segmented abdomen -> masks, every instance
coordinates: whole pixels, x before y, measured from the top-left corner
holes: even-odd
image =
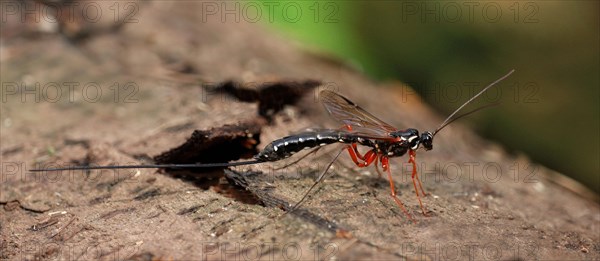
[[[264,161],[276,161],[288,157],[301,150],[329,144],[341,142],[342,143],[352,143],[357,142],[358,138],[348,132],[331,130],[333,131],[308,132],[297,134],[298,135],[289,136],[276,140],[267,145],[260,153],[255,156],[255,158]]]

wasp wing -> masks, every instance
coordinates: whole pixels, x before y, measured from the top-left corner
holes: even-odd
[[[348,99],[330,90],[322,90],[319,96],[322,103],[330,115],[335,119],[352,128],[352,132],[365,137],[376,139],[391,139],[390,133],[398,130],[389,124],[379,119],[363,109]]]

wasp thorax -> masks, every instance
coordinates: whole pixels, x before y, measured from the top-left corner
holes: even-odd
[[[401,139],[401,143],[397,144],[398,145],[399,145],[406,149],[404,150],[409,149],[414,150],[418,148],[420,143],[420,136],[418,130],[410,128],[409,129],[398,131],[391,133],[392,136],[397,137]]]

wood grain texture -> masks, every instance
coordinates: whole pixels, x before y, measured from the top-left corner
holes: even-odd
[[[270,141],[310,127],[340,127],[328,117],[315,95],[324,88],[336,90],[395,127],[431,130],[444,118],[427,107],[406,85],[392,84],[396,88],[380,88],[366,77],[342,63],[304,51],[256,24],[224,23],[218,19],[198,16],[200,2],[155,1],[140,5],[139,23],[123,25],[118,31],[89,36],[85,41],[69,41],[59,34],[39,35],[43,42],[13,31],[7,24],[3,33],[12,36],[3,40],[2,82],[79,83],[72,100],[62,98],[57,102],[22,100],[20,95],[10,95],[2,103],[0,213],[0,258],[11,259],[174,259],[230,259],[295,260],[338,259],[501,260],[534,259],[591,260],[600,258],[600,211],[598,204],[564,187],[553,172],[524,158],[506,153],[500,146],[478,138],[472,131],[456,123],[436,136],[433,151],[418,153],[419,170],[428,196],[422,199],[431,217],[423,217],[414,194],[407,157],[391,161],[399,196],[418,222],[412,224],[390,199],[387,179],[379,178],[373,168],[358,169],[345,157],[333,166],[332,173],[297,212],[281,217],[287,204],[297,202],[330,158],[332,148],[286,169],[274,170],[285,163],[238,167],[191,181],[153,170],[139,170],[44,173],[33,174],[25,171],[39,163],[92,164],[140,163],[183,144],[195,131],[259,119],[257,103],[243,103],[224,95],[208,94],[202,85],[214,86],[231,81],[260,85],[266,82],[317,80],[324,84],[273,116],[272,122],[260,127],[260,149]],[[91,103],[81,92],[86,83],[95,83],[104,91],[101,98]],[[122,87],[117,101],[110,85],[132,83],[138,87],[132,96]],[[257,197],[246,202],[241,198]]]

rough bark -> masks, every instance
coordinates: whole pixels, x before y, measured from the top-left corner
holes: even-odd
[[[205,147],[202,139],[176,152],[196,161],[194,153],[226,155],[228,146],[260,149],[270,141],[310,127],[340,127],[326,116],[315,96],[324,88],[335,89],[398,128],[413,127],[422,130],[436,126],[443,119],[426,106],[406,85],[394,84],[393,88],[378,88],[377,84],[340,62],[304,51],[256,24],[225,23],[198,15],[199,3],[161,1],[141,4],[137,22],[88,34],[40,34],[27,31],[24,24],[12,21],[3,26],[2,82],[36,84],[80,82],[72,91],[63,87],[63,96],[57,103],[43,97],[36,103],[30,95],[22,102],[23,94],[7,94],[2,103],[1,127],[2,177],[0,188],[0,258],[13,259],[187,259],[316,259],[400,259],[520,259],[600,259],[599,233],[600,213],[598,206],[561,175],[528,161],[525,157],[507,154],[500,146],[481,139],[457,122],[435,137],[434,151],[418,153],[419,170],[428,196],[422,198],[429,217],[422,215],[412,185],[407,157],[392,160],[394,182],[400,197],[417,222],[412,223],[392,201],[386,177],[379,178],[373,168],[358,169],[345,157],[335,164],[331,174],[298,210],[284,216],[285,210],[299,199],[330,159],[334,146],[286,169],[273,170],[285,162],[181,174],[155,169],[83,172],[31,173],[26,170],[47,163],[82,164],[139,164],[185,143],[195,130],[204,131],[230,124],[251,124],[252,144],[233,131],[229,138]],[[221,92],[206,92],[211,87],[237,82],[256,89],[271,85],[321,81],[322,85],[304,93],[290,93],[299,97],[279,111],[264,110],[269,99],[244,103]],[[81,93],[87,83],[97,83],[103,93],[97,102]],[[235,158],[249,156],[237,150]],[[139,88],[125,88],[130,81]],[[110,87],[118,83],[118,92]],[[225,150],[214,150],[216,144]]]

